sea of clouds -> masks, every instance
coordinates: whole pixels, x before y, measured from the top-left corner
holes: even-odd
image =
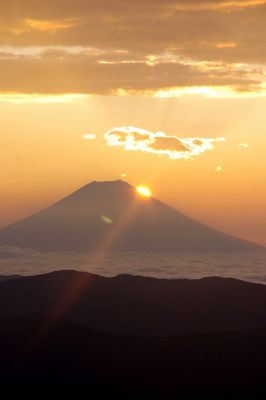
[[[113,276],[123,274],[139,275],[159,278],[174,279],[182,278],[193,279],[198,279],[208,276],[231,277],[247,281],[266,284],[266,252],[257,252],[245,254],[178,254],[144,253],[128,253],[98,254],[67,252],[61,252],[45,253],[33,250],[7,246],[2,246],[0,249],[0,275],[35,275],[60,270],[72,269],[76,270],[83,271],[105,276]]]

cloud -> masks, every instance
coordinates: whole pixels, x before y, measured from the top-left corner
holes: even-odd
[[[247,149],[248,147],[249,149],[249,144],[247,143],[241,143],[240,142],[239,147]]]
[[[56,94],[112,94],[137,94],[165,96],[179,96],[183,94],[202,94],[208,96],[221,96],[226,95],[226,90],[222,91],[221,88],[226,87],[241,93],[245,92],[265,90],[261,87],[263,75],[258,72],[257,68],[247,66],[225,65],[218,63],[204,63],[186,60],[178,60],[174,54],[169,55],[165,54],[151,59],[147,56],[98,49],[70,47],[65,48],[51,47],[47,49],[40,47],[29,49],[23,48],[19,50],[11,47],[0,49],[0,93]]]
[[[226,140],[223,138],[183,138],[168,135],[163,132],[158,132],[154,133],[147,130],[135,127],[130,126],[126,127],[115,128],[106,132],[104,137],[108,146],[122,146],[125,150],[140,151],[161,155],[165,155],[172,159],[192,159],[196,156],[198,156],[205,151],[213,149],[213,143]]]
[[[176,93],[187,93],[193,87],[192,93],[199,93],[203,87],[203,94],[212,95],[205,87],[213,87],[212,93],[216,92],[216,88],[228,88],[240,94],[254,92],[266,92],[265,80],[266,62],[265,42],[266,28],[266,2],[262,0],[140,0],[77,0],[72,2],[47,0],[43,2],[34,0],[29,0],[22,4],[21,0],[9,0],[1,10],[0,21],[0,92],[37,93],[133,94],[138,93],[152,95],[158,91],[172,95],[174,89]],[[23,47],[28,54],[18,54]],[[4,49],[9,45],[9,55]],[[39,47],[39,55],[35,54]]]
[[[187,0],[140,0],[134,1],[133,6],[131,0],[77,0],[66,4],[66,0],[48,0],[44,2],[29,0],[22,6],[21,0],[9,0],[1,10],[0,21],[0,44],[12,44],[16,46],[50,45],[95,47],[105,49],[117,49],[149,55],[162,53],[169,48],[177,54],[195,58],[195,52],[199,59],[213,59],[248,62],[256,57],[265,59],[265,53],[258,50],[263,47],[266,27],[264,23],[266,10],[265,1],[261,0],[234,0],[214,1],[199,0],[195,1]],[[234,47],[222,46],[229,43],[234,43]]]
[[[97,254],[72,252],[62,252],[44,253],[28,249],[24,249],[8,246],[0,247],[0,276],[5,275],[33,275],[60,270],[74,269],[80,271],[84,271],[105,276],[113,276],[122,274],[126,274],[150,276],[163,279],[197,279],[207,276],[233,277],[239,279],[266,284],[265,264],[266,260],[266,253],[262,252],[247,254],[244,259],[242,254],[210,254],[206,255],[185,253],[181,256],[150,253],[139,254],[126,253],[120,254],[116,253],[110,254],[99,264]]]
[[[83,135],[83,138],[87,140],[92,140],[96,139],[96,135],[94,134],[87,134]]]
[[[60,20],[56,21],[52,20],[47,20],[27,19],[28,18],[21,20],[19,24],[18,25],[13,27],[7,28],[7,31],[14,34],[18,36],[22,35],[26,33],[28,34],[33,31],[47,32],[53,34],[60,30],[68,29],[74,26],[76,22],[69,20]]]

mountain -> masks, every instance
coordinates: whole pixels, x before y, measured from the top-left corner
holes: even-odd
[[[217,231],[188,217],[172,208],[153,198],[146,198],[139,195],[132,186],[125,182],[120,180],[107,182],[92,182],[84,187],[46,209],[36,214],[0,230],[0,245],[9,245],[46,251],[92,251],[96,252],[121,251],[178,252],[237,252],[259,250],[260,246]]]
[[[12,279],[0,283],[0,318],[38,314],[50,319],[64,319],[87,327],[93,330],[108,333],[131,335],[166,336],[174,336],[191,332],[211,333],[210,332],[258,329],[266,329],[265,309],[266,305],[266,285],[255,284],[227,278],[206,278],[198,280],[167,280],[125,275],[109,278],[77,271],[59,271],[43,275]]]

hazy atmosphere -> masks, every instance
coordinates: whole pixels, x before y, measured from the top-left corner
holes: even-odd
[[[134,185],[143,184],[150,186],[156,197],[189,215],[218,229],[262,244],[266,244],[266,213],[264,203],[266,192],[266,173],[264,113],[266,101],[264,41],[266,4],[262,1],[148,1],[125,2],[121,1],[29,1],[11,0],[2,4],[0,20],[0,107],[1,129],[0,225],[3,226],[43,208],[93,180],[109,180],[122,178]],[[130,126],[168,136],[157,139],[153,152],[143,150],[143,144],[110,146],[105,134],[112,129]],[[226,139],[211,143],[212,149],[184,154],[176,138]]]

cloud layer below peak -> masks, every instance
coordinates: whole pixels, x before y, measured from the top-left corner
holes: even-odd
[[[73,269],[98,274],[104,276],[114,276],[122,274],[127,274],[147,276],[163,279],[199,279],[208,276],[233,277],[238,279],[266,284],[266,275],[265,271],[266,253],[264,252],[253,253],[244,257],[243,254],[193,254],[185,253],[177,256],[173,254],[139,253],[116,253],[110,254],[99,264],[98,262],[99,254],[69,252],[47,253],[43,253],[29,249],[23,249],[14,247],[4,246],[0,248],[0,275],[33,275],[50,272],[62,269]]]

